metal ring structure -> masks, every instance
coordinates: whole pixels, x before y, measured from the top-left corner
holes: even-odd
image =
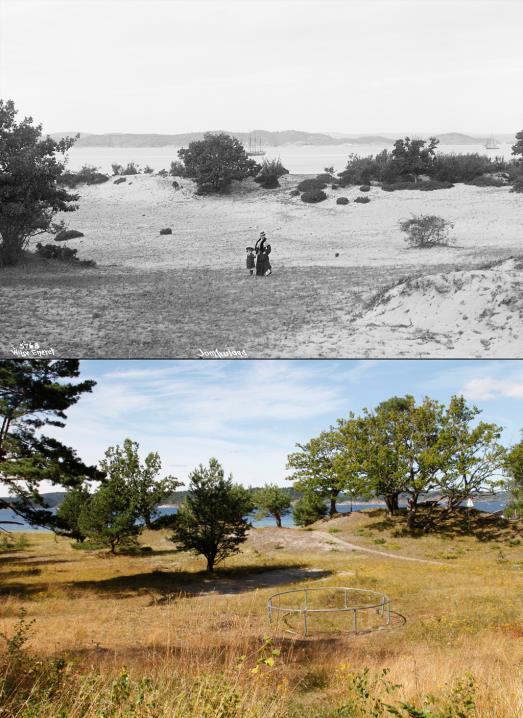
[[[320,587],[309,587],[276,593],[269,597],[267,607],[269,623],[272,624],[274,613],[280,614],[291,632],[296,633],[287,623],[286,618],[291,615],[301,616],[303,623],[303,636],[307,637],[309,633],[309,614],[352,613],[352,628],[350,633],[356,634],[362,631],[358,631],[358,615],[365,611],[375,610],[383,619],[383,623],[378,628],[389,627],[391,620],[391,601],[387,595],[376,591],[347,587],[324,586]],[[309,605],[310,593],[319,591],[341,593],[343,597],[343,606],[334,608],[314,608]],[[301,594],[302,598],[300,605],[288,606],[281,606],[281,597],[291,594]],[[351,598],[359,598],[359,603],[351,603]],[[364,600],[365,596],[369,597],[368,601]]]

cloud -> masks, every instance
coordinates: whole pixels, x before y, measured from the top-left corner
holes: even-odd
[[[523,379],[504,380],[491,377],[482,377],[469,380],[463,387],[462,392],[465,397],[472,400],[493,400],[501,398],[523,399]]]

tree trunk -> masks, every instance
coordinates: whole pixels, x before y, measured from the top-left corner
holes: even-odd
[[[278,528],[281,528],[282,526],[281,514],[277,513],[273,516],[275,516],[276,524]]]
[[[206,556],[207,562],[207,572],[212,573],[214,568],[215,556]]]
[[[330,501],[329,516],[331,517],[337,513],[336,508],[336,502],[337,494],[335,494],[330,496]]]
[[[24,246],[24,237],[15,232],[11,233],[4,231],[0,238],[0,266],[9,266],[17,264],[22,254]]]

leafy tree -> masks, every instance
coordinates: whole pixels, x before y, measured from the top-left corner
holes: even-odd
[[[244,148],[240,141],[224,133],[206,133],[203,140],[191,142],[188,148],[179,149],[178,154],[180,160],[184,163],[186,176],[195,180],[197,184],[199,194],[222,192],[228,188],[233,180],[242,180],[250,176],[254,176],[260,171],[260,166],[253,160],[248,157]]]
[[[82,486],[68,491],[65,496],[57,511],[57,524],[56,533],[69,536],[76,540],[77,542],[82,543],[87,537],[80,527],[80,517],[91,499],[91,495],[86,487]]]
[[[245,541],[250,524],[245,518],[254,508],[251,494],[244,487],[232,484],[232,475],[225,479],[223,468],[215,458],[211,458],[208,467],[201,465],[189,475],[190,482],[187,497],[180,507],[176,519],[172,540],[180,549],[203,555],[207,561],[207,571],[212,572],[217,564],[239,551],[239,546]]]
[[[440,480],[439,488],[447,503],[448,508],[452,510],[456,508],[464,501],[487,489],[493,491],[503,485],[499,474],[506,463],[506,450],[499,443],[502,429],[497,424],[480,421],[475,425],[471,424],[482,411],[474,406],[468,406],[463,396],[453,396],[451,400],[445,416],[441,450],[445,452],[445,467]]]
[[[319,520],[325,516],[327,512],[327,507],[324,498],[319,494],[313,491],[311,491],[304,494],[294,505],[292,510],[294,522],[299,526],[307,526]]]
[[[161,461],[157,452],[150,452],[141,464],[138,451],[140,445],[130,439],[125,439],[123,446],[109,447],[101,464],[102,470],[111,476],[118,476],[124,480],[132,494],[138,517],[142,520],[147,528],[151,528],[152,523],[157,516],[157,506],[167,499],[181,484],[175,477],[169,475],[161,479],[156,478],[161,470]]]
[[[407,138],[396,140],[392,153],[392,167],[397,175],[412,174],[417,175],[425,173],[429,173],[433,165],[436,155],[435,150],[440,141],[433,137],[429,139],[428,147],[425,140]]]
[[[117,470],[113,472],[111,464],[106,461],[101,463],[107,467],[108,473],[107,477],[81,511],[78,520],[79,531],[95,544],[109,548],[113,555],[118,547],[125,547],[133,545],[142,528],[138,521],[139,516],[135,501],[135,495],[130,484]]]
[[[265,159],[260,167],[259,174],[255,177],[255,181],[260,184],[263,188],[270,189],[280,187],[278,180],[282,176],[290,172],[284,167],[279,158],[276,160],[269,160]]]
[[[294,469],[294,473],[286,478],[295,482],[295,489],[307,493],[316,492],[321,496],[330,500],[329,515],[333,516],[336,512],[336,499],[344,487],[344,477],[338,473],[336,462],[340,447],[336,431],[332,430],[321,432],[319,436],[311,439],[305,444],[295,444],[300,450],[289,455],[287,461],[287,469]]]
[[[44,481],[61,486],[74,488],[80,486],[87,479],[100,479],[103,475],[94,467],[85,465],[78,457],[73,449],[66,446],[57,440],[41,434],[40,430],[47,425],[65,427],[66,409],[78,402],[82,395],[91,391],[96,382],[90,380],[74,383],[67,380],[79,377],[79,360],[12,359],[0,361],[0,482],[6,486],[11,497],[0,499],[0,508],[8,509],[32,524],[54,527],[56,521],[39,492],[39,482]]]
[[[259,510],[259,517],[271,516],[275,518],[277,527],[281,528],[282,524],[282,517],[288,514],[290,510],[291,502],[289,493],[274,484],[267,484],[263,487],[255,492],[255,503]]]
[[[0,101],[0,266],[16,264],[32,236],[49,231],[55,213],[74,211],[77,207],[73,204],[79,197],[58,184],[65,168],[64,161],[57,160],[57,155],[64,155],[75,142],[74,138],[65,138],[58,142],[49,137],[42,138],[42,125],[33,125],[33,118],[27,117],[18,123],[15,118],[17,113],[13,101]]]
[[[523,514],[523,441],[521,441],[511,448],[506,457],[505,470],[508,476],[508,480],[506,486],[509,496],[509,500],[506,509],[507,513],[520,518]]]

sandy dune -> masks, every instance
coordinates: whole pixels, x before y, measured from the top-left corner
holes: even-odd
[[[26,340],[53,347],[58,355],[100,357],[189,357],[200,356],[200,350],[246,350],[248,357],[463,356],[521,356],[521,264],[508,258],[522,256],[523,197],[505,188],[482,188],[462,185],[433,192],[406,191],[389,193],[373,186],[368,204],[353,203],[359,188],[327,189],[328,199],[319,205],[308,205],[288,193],[305,176],[287,175],[278,190],[263,190],[251,180],[236,184],[227,196],[195,197],[193,182],[181,180],[182,188],[174,189],[171,178],[138,175],[117,186],[111,181],[101,185],[80,188],[79,211],[63,215],[69,227],[84,232],[84,237],[68,241],[82,259],[96,260],[96,268],[73,267],[54,262],[30,263],[2,271],[0,287],[0,355],[10,356],[10,347]],[[397,223],[411,213],[434,213],[454,222],[454,246],[425,250],[410,249]],[[273,275],[268,278],[248,277],[245,268],[245,246],[253,243],[263,228],[272,244]],[[349,206],[335,205],[338,196],[349,196]],[[477,269],[494,261],[503,262],[493,269]],[[172,227],[172,235],[159,236],[164,227]]]

